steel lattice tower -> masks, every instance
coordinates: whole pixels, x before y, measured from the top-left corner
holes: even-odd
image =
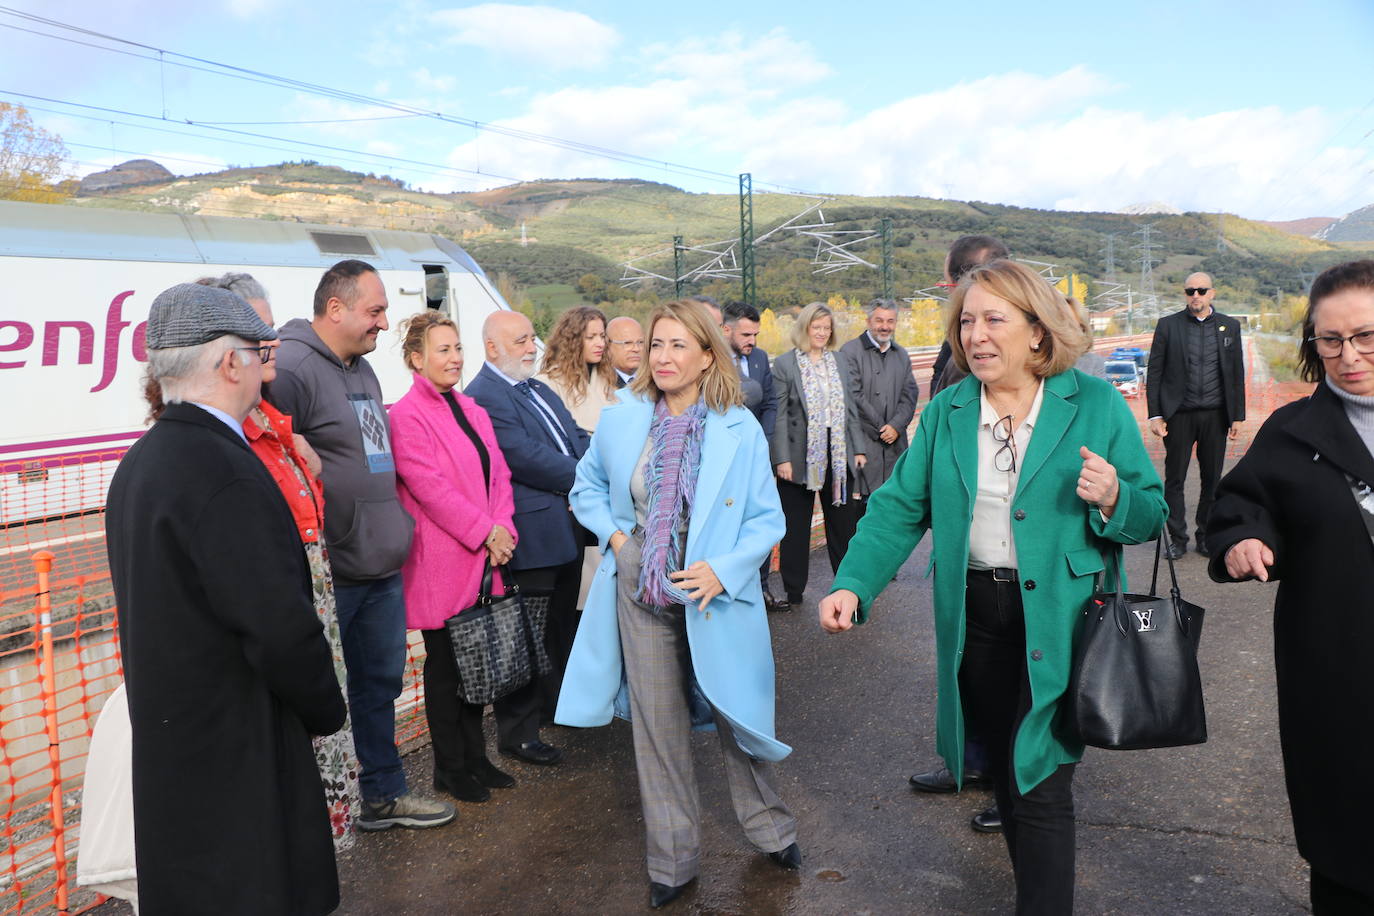
[[[752,173],[741,173],[739,177],[740,221],[741,290],[743,302],[756,307],[753,212],[752,201]]]
[[[1132,248],[1139,253],[1140,277],[1139,287],[1142,307],[1158,309],[1158,301],[1155,288],[1152,268],[1163,260],[1155,256],[1155,251],[1163,246],[1152,241],[1153,225],[1147,224],[1138,229],[1134,234],[1142,240]]]

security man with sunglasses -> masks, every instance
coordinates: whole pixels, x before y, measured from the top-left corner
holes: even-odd
[[[1227,438],[1235,438],[1245,417],[1245,374],[1239,321],[1213,309],[1215,290],[1211,276],[1202,272],[1191,274],[1185,282],[1186,309],[1159,320],[1150,352],[1146,382],[1150,432],[1165,439],[1165,496],[1169,509],[1168,525],[1171,556],[1178,559],[1186,550],[1189,538],[1183,489],[1195,444],[1200,476],[1200,492],[1195,518],[1195,542],[1197,551],[1206,557],[1205,533],[1223,463]]]

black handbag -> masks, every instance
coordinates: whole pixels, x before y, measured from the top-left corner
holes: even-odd
[[[1204,703],[1197,654],[1205,610],[1182,599],[1172,557],[1168,558],[1172,585],[1168,598],[1155,597],[1163,539],[1158,539],[1150,595],[1122,594],[1120,545],[1111,553],[1116,590],[1106,590],[1101,580],[1083,611],[1075,649],[1072,671],[1061,719],[1064,731],[1084,744],[1101,748],[1123,750],[1170,747],[1203,743],[1207,737]]]
[[[492,596],[492,565],[487,561],[476,604],[445,621],[460,678],[459,694],[466,703],[486,705],[526,685],[534,678],[549,673],[550,664],[543,642],[542,620],[535,620],[527,608],[518,586],[510,577],[505,567],[501,567],[506,589],[505,596]]]

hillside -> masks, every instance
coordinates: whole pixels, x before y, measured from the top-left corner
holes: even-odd
[[[441,233],[463,243],[489,271],[526,286],[573,286],[590,273],[593,287],[614,289],[624,260],[660,252],[640,265],[656,273],[670,275],[672,237],[681,234],[687,246],[703,246],[739,235],[739,206],[736,194],[694,194],[657,182],[637,180],[548,180],[470,193],[436,194],[413,190],[391,179],[309,162],[226,171],[116,189],[76,199],[78,205],[265,219],[285,219]],[[1216,214],[1134,216],[1112,213],[1044,211],[993,204],[912,197],[839,196],[822,208],[831,230],[874,230],[882,217],[892,218],[893,282],[899,296],[937,283],[948,242],[961,234],[986,233],[1003,238],[1018,256],[1053,263],[1096,281],[1105,280],[1102,251],[1107,233],[1116,233],[1117,279],[1128,280],[1139,273],[1132,259],[1133,233],[1147,221],[1154,227],[1163,263],[1155,268],[1157,290],[1171,295],[1187,273],[1198,268],[1213,273],[1224,298],[1232,306],[1270,301],[1276,289],[1300,292],[1301,274],[1351,256],[1349,246],[1298,236],[1259,222],[1227,217],[1225,251],[1217,251]],[[816,239],[785,232],[773,236],[758,248],[758,283],[761,305],[786,306],[836,294],[863,299],[879,293],[879,271],[861,267],[827,275],[815,274]],[[755,237],[800,213],[812,200],[788,195],[754,194]],[[729,297],[738,284],[715,279],[691,289]],[[877,238],[856,245],[852,251],[876,265],[882,258]],[[708,256],[689,251],[689,268]],[[655,294],[671,294],[671,286],[658,283]]]
[[[1374,242],[1374,204],[1355,210],[1321,230],[1317,237],[1327,242],[1340,243],[1357,243]]]
[[[1339,220],[1334,217],[1311,217],[1299,219],[1282,221],[1260,221],[1265,225],[1296,235],[1306,237],[1320,237],[1319,233]]]

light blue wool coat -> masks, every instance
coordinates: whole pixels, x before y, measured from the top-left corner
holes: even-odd
[[[710,565],[725,590],[702,611],[689,604],[686,615],[686,630],[696,679],[703,695],[731,724],[741,749],[752,756],[776,762],[792,750],[774,737],[774,661],[758,570],[765,557],[786,529],[771,469],[767,442],[753,414],[739,406],[723,412],[709,411],[704,426],[700,469],[687,536],[684,567],[702,559]],[[563,682],[555,719],[561,725],[584,727],[607,725],[615,715],[630,719],[617,617],[616,562],[607,540],[618,529],[628,534],[636,524],[629,480],[649,434],[654,405],[622,388],[619,401],[605,408],[588,450],[579,463],[570,501],[578,520],[598,537],[604,556],[592,583]]]

